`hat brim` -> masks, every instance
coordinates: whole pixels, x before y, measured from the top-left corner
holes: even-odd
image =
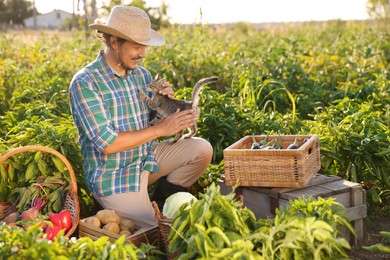
[[[151,29],[150,39],[147,41],[140,41],[132,38],[127,35],[124,34],[115,29],[104,24],[99,24],[93,23],[95,24],[90,24],[89,27],[96,30],[100,32],[106,33],[131,41],[144,45],[151,46],[161,46],[165,44],[165,41],[162,35],[161,35],[157,32],[155,30]]]

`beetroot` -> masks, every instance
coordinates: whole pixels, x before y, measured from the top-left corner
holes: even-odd
[[[40,197],[37,196],[32,199],[31,207],[27,210],[22,212],[21,216],[21,220],[24,221],[31,219],[35,219],[39,216],[41,208],[46,204],[46,200],[45,200],[44,196]]]

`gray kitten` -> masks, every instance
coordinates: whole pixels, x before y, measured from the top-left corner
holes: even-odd
[[[152,98],[145,94],[141,88],[139,88],[139,92],[142,99],[146,101],[147,105],[152,109],[156,110],[157,115],[151,123],[156,123],[156,120],[161,120],[174,113],[179,109],[181,111],[194,108],[199,117],[200,113],[200,110],[198,106],[199,100],[199,93],[202,87],[210,83],[219,81],[219,78],[215,76],[201,79],[195,85],[192,92],[192,101],[170,99],[168,96],[160,94],[159,91],[163,88],[164,80],[157,74],[155,78],[147,87],[148,91],[151,91],[153,94]],[[195,135],[197,131],[197,126],[195,121],[194,124],[189,130],[189,133],[183,137],[185,138],[190,138]],[[172,142],[173,143],[177,142],[184,134],[184,130],[177,133],[175,137]]]

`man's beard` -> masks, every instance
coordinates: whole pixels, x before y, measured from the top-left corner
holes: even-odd
[[[126,70],[132,70],[138,66],[136,65],[133,67],[131,67],[127,65],[126,66],[126,61],[125,63],[119,55],[118,60],[119,58],[119,63],[117,65],[120,67],[124,68]],[[131,59],[131,61],[136,61],[139,59]]]

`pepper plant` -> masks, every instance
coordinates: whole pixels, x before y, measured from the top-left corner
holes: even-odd
[[[317,123],[308,123],[312,125],[312,133],[320,135],[321,151],[321,163],[322,167],[321,171],[328,174],[338,175],[353,182],[360,182],[367,191],[369,198],[368,202],[380,203],[384,205],[388,204],[390,201],[389,193],[390,189],[390,175],[388,170],[390,167],[390,153],[389,144],[390,129],[388,125],[386,113],[381,112],[387,108],[385,104],[371,102],[359,102],[345,98],[331,107],[327,108],[326,111],[315,116]]]
[[[191,203],[189,208],[184,209],[179,216],[174,219],[169,236],[170,243],[168,249],[170,253],[179,253],[179,259],[208,259],[212,258],[223,259],[319,259],[337,259],[348,257],[344,249],[350,249],[350,245],[345,239],[340,237],[339,227],[346,227],[353,235],[355,232],[348,220],[343,216],[345,208],[333,199],[322,199],[304,198],[293,201],[285,208],[277,211],[274,219],[256,219],[253,212],[247,208],[243,207],[242,202],[235,197],[234,189],[230,194],[222,195],[219,187],[213,183],[206,188],[204,193],[199,195],[199,200]]]

